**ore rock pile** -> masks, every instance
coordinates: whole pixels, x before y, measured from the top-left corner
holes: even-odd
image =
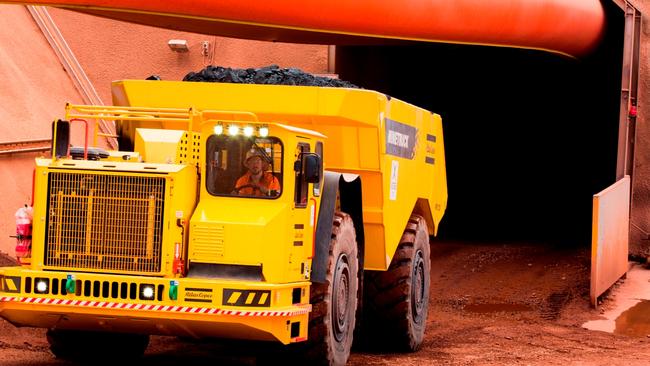
[[[288,85],[331,87],[356,88],[361,88],[347,81],[325,77],[315,76],[296,68],[281,68],[275,64],[260,68],[254,68],[240,69],[226,68],[219,66],[209,66],[198,72],[189,72],[183,79],[183,81],[217,82],[230,83],[253,84]]]

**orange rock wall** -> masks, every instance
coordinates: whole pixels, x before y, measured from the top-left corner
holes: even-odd
[[[53,51],[25,8],[20,6],[8,5],[0,5],[0,142],[30,139],[49,138],[51,121],[58,115],[62,114],[67,101],[79,103],[82,99]],[[8,237],[15,234],[14,212],[22,205],[31,201],[31,186],[34,158],[37,154],[17,154],[10,156],[0,156],[0,213],[0,251],[7,252],[13,255],[15,240]]]

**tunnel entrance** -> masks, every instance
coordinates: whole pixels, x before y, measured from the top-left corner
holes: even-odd
[[[463,45],[435,44],[420,44],[393,46],[341,46],[336,50],[336,71],[342,79],[370,89],[377,90],[442,115],[445,138],[449,197],[448,207],[439,232],[441,238],[457,240],[539,241],[563,244],[590,245],[592,195],[615,182],[624,25],[623,13],[611,2],[606,3],[607,27],[601,43],[590,55],[576,59],[540,51]]]

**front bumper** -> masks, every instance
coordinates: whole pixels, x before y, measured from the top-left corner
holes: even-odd
[[[0,316],[17,326],[104,331],[182,336],[198,338],[213,337],[271,341],[278,341],[284,344],[306,340],[308,317],[311,307],[308,302],[309,296],[309,282],[285,284],[269,284],[261,282],[232,281],[220,279],[202,279],[190,278],[168,279],[151,277],[125,276],[101,274],[36,271],[18,267],[0,268]],[[66,288],[69,281],[75,282],[74,293],[67,293]],[[143,289],[148,287],[154,289],[152,297],[144,296]],[[177,297],[173,293],[173,286],[177,286]]]

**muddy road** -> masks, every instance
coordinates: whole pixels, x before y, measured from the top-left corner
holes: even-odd
[[[589,248],[568,248],[517,243],[478,244],[473,243],[434,242],[432,249],[432,285],[428,327],[425,341],[421,350],[411,354],[398,354],[373,350],[355,350],[348,365],[537,365],[650,365],[650,334],[622,335],[586,330],[580,326],[586,321],[600,318],[600,312],[589,307]],[[169,337],[152,337],[150,345],[139,365],[251,365],[283,362],[276,353],[256,345],[237,343],[195,342]],[[17,328],[0,320],[0,365],[73,365],[55,359],[49,352],[43,330]],[[611,305],[611,300],[605,300],[601,308]]]

